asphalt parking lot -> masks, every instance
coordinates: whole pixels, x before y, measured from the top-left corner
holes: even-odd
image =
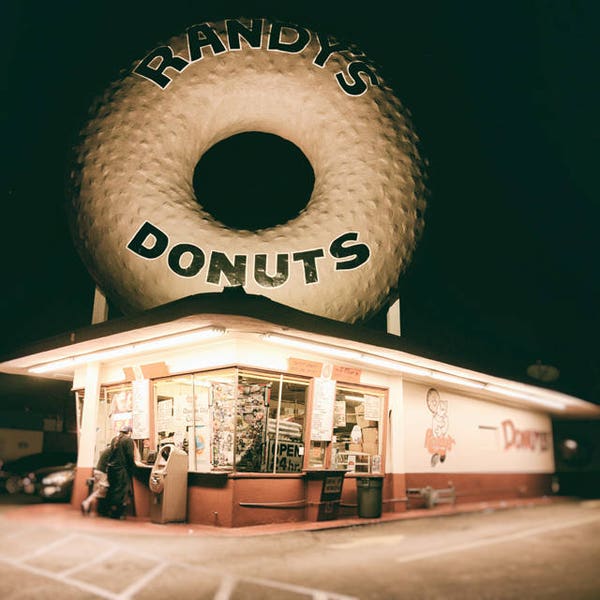
[[[551,502],[527,503],[511,507],[485,508],[473,512],[451,513],[333,528],[285,531],[251,530],[237,531],[190,527],[184,524],[164,525],[83,517],[68,505],[40,505],[18,506],[4,502],[0,504],[0,596],[4,599],[120,599],[179,598],[228,600],[313,598],[320,600],[381,599],[476,599],[549,598],[577,600],[596,600],[600,595],[600,501],[557,499]]]

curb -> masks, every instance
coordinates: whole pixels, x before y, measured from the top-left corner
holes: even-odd
[[[7,510],[0,516],[16,522],[64,528],[81,529],[125,534],[187,536],[195,535],[225,537],[244,537],[286,533],[300,531],[316,531],[382,524],[396,521],[449,516],[462,514],[550,505],[570,501],[567,497],[544,497],[459,504],[454,506],[445,505],[428,509],[413,509],[399,513],[383,513],[380,518],[367,518],[353,517],[328,521],[279,523],[232,528],[226,528],[204,525],[181,523],[156,524],[147,519],[132,517],[120,521],[96,516],[84,516],[70,504],[39,504],[17,507]]]

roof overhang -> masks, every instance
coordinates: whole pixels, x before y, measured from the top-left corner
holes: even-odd
[[[0,372],[42,376],[54,379],[72,380],[77,366],[92,362],[105,362],[128,355],[137,355],[163,348],[181,347],[224,335],[259,336],[264,343],[303,350],[334,360],[384,372],[401,374],[405,379],[435,385],[443,385],[474,397],[541,411],[564,417],[600,418],[599,406],[560,392],[467,369],[426,356],[403,339],[383,332],[319,317],[276,303],[262,296],[247,295],[241,289],[233,288],[222,293],[191,296],[135,315],[103,322],[42,341],[22,349],[0,362]]]

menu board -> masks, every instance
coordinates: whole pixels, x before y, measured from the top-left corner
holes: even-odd
[[[343,400],[336,400],[334,406],[334,427],[346,427],[346,402]]]
[[[162,432],[172,432],[173,408],[173,399],[169,397],[159,397],[157,403],[156,426],[157,431]]]
[[[210,455],[210,439],[209,386],[195,386],[193,395],[189,394],[174,398],[173,412],[175,420],[180,419],[182,425],[187,433],[188,467],[189,471],[209,472],[211,468]]]
[[[336,380],[321,378],[314,378],[313,406],[311,424],[311,432],[310,439],[314,441],[330,441],[332,437],[335,397]]]
[[[364,395],[364,416],[365,420],[379,421],[381,414],[381,404],[380,397],[376,396]]]
[[[107,395],[110,406],[110,425],[111,431],[109,432],[112,437],[118,434],[121,428],[125,426],[132,426],[132,393],[131,389],[123,389],[115,391],[109,391]]]
[[[149,408],[149,387],[148,380],[134,380],[132,383],[132,437],[135,439],[146,439],[150,437]]]

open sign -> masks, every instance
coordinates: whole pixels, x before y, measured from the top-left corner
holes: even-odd
[[[303,457],[301,452],[302,444],[295,442],[280,441],[277,446],[276,461],[276,472],[302,472]],[[268,458],[269,470],[273,469],[273,460],[275,445],[275,440],[269,440],[268,449]]]

